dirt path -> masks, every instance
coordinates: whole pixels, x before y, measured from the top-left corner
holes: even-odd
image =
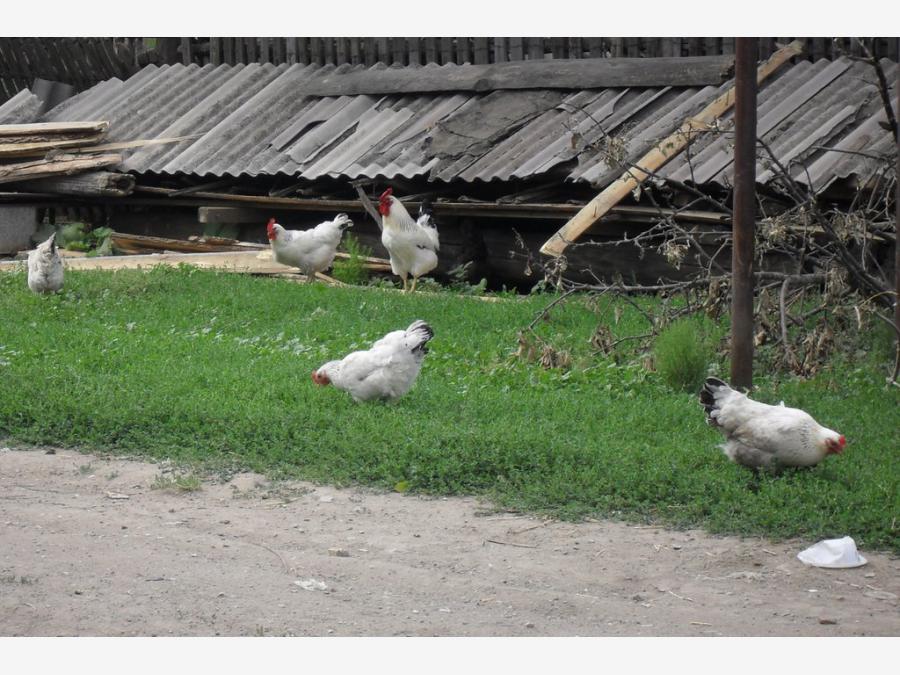
[[[162,473],[160,464],[103,459],[70,451],[2,450],[0,457],[0,636],[118,635],[565,635],[701,635],[775,636],[900,635],[900,558],[864,551],[870,565],[849,571],[806,568],[794,555],[811,542],[772,543],[611,522],[563,523],[507,514],[478,515],[486,508],[475,499],[432,499],[331,488],[302,483],[274,484],[249,473],[187,493],[150,487]]]

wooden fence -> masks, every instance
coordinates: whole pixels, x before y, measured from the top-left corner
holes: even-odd
[[[246,62],[360,64],[383,62],[390,64],[465,63],[483,64],[496,62],[551,58],[672,57],[729,54],[734,52],[734,38],[720,37],[381,37],[176,37],[150,38],[78,37],[45,38],[28,37],[0,37],[0,103],[33,84],[35,77],[70,84],[78,92],[110,77],[126,78],[147,63],[182,63],[213,64]],[[857,40],[849,38],[798,38],[805,42],[807,59],[833,58],[843,54],[860,55],[862,51]],[[898,60],[898,38],[862,38],[877,56]],[[776,43],[789,43],[794,37],[759,39],[759,59],[767,58],[776,48]]]
[[[74,37],[41,38],[35,37],[2,37],[0,41],[0,103],[10,98],[22,89],[31,87],[36,77],[72,85],[76,91],[86,89],[100,81],[114,77],[126,78],[135,71],[132,42],[115,38]]]
[[[733,54],[735,38],[725,37],[472,37],[226,37],[183,38],[160,38],[159,50],[162,62],[212,64],[245,62],[359,64],[372,65],[380,61],[388,64],[463,63],[485,64],[496,62],[551,58],[646,57],[667,57]],[[819,37],[807,38],[759,38],[759,59],[765,59],[775,51],[777,44],[799,39],[805,43],[807,59],[834,58],[843,54],[862,55],[862,49],[855,39]],[[898,59],[898,38],[863,38],[877,56]]]

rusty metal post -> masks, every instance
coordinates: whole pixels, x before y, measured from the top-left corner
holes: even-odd
[[[756,76],[757,38],[737,38],[735,65],[735,146],[734,155],[735,177],[733,220],[731,337],[731,382],[733,386],[749,389],[752,385],[753,365],[753,277],[754,233],[756,204],[755,181],[757,118],[756,111],[757,89]]]
[[[900,139],[897,143],[898,152],[895,167],[895,244],[895,295],[894,316],[896,335],[896,358],[893,376],[895,383],[900,371]],[[900,110],[900,72],[898,72],[896,85],[897,109]]]

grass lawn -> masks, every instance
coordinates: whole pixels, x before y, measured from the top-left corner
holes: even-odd
[[[728,461],[717,448],[721,435],[707,426],[695,394],[675,393],[638,363],[617,364],[593,353],[588,340],[597,324],[597,308],[585,297],[561,304],[537,328],[544,338],[572,353],[573,368],[548,370],[514,357],[518,332],[550,301],[548,295],[490,302],[447,294],[404,295],[376,289],[338,288],[184,268],[159,268],[149,272],[68,272],[63,294],[43,298],[28,292],[23,272],[0,273],[0,439],[7,444],[45,444],[172,460],[204,470],[223,471],[247,468],[275,476],[439,494],[477,494],[491,497],[499,506],[545,513],[559,517],[610,516],[705,528],[711,532],[803,537],[807,541],[850,534],[861,547],[900,551],[900,422],[898,389],[884,387],[885,367],[871,358],[842,359],[810,381],[759,377],[758,399],[801,407],[848,438],[848,450],[813,469],[760,478]],[[418,318],[429,320],[436,334],[415,389],[395,404],[356,404],[343,392],[313,385],[310,371]],[[645,332],[644,319],[624,302],[615,336]]]

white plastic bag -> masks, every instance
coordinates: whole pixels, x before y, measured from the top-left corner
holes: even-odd
[[[824,540],[800,552],[797,556],[799,560],[808,565],[827,568],[855,568],[867,564],[867,560],[857,552],[856,545],[852,537],[846,536],[839,539]]]

